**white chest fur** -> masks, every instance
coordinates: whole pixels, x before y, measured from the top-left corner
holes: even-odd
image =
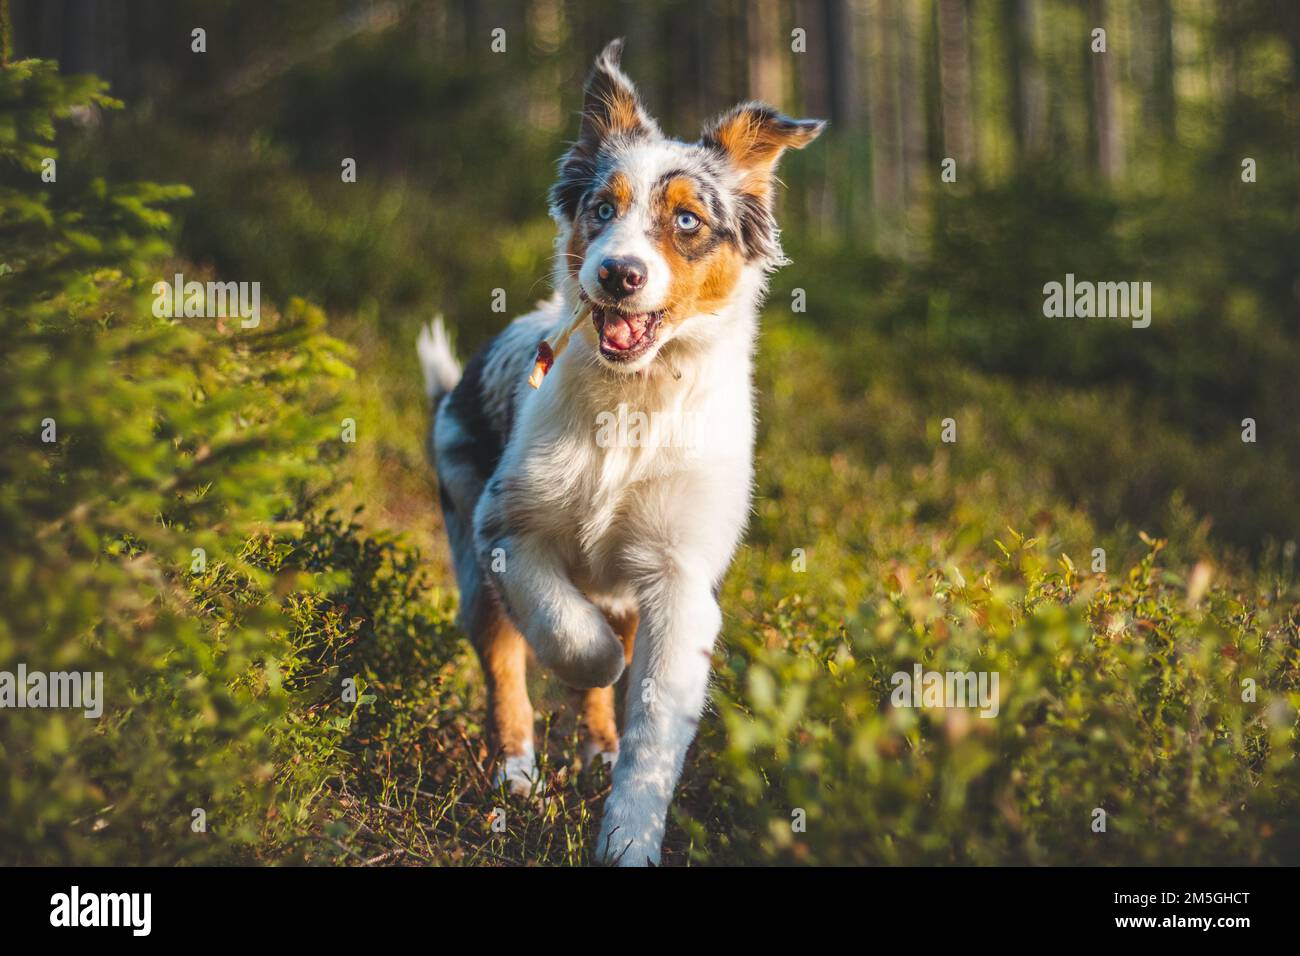
[[[744,524],[750,492],[754,422],[751,370],[752,335],[739,315],[718,322],[728,333],[707,343],[686,343],[665,353],[651,370],[634,375],[614,375],[597,364],[590,336],[583,338],[562,355],[541,389],[523,394],[515,430],[506,455],[504,507],[514,523],[521,520],[559,545],[572,578],[603,590],[614,587],[649,551],[674,547],[684,526],[694,528],[691,539],[712,539],[704,557],[712,575],[723,572]]]

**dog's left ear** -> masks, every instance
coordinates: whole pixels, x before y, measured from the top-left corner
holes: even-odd
[[[728,111],[707,125],[703,131],[702,144],[723,152],[743,176],[742,185],[746,192],[766,200],[770,194],[772,177],[781,154],[787,149],[801,149],[818,137],[827,125],[824,120],[800,120],[787,117],[771,107],[760,103],[744,103]]]

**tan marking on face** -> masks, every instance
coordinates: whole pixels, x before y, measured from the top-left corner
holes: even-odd
[[[610,196],[613,203],[620,213],[625,213],[632,203],[633,197],[633,191],[631,181],[622,171],[616,171],[609,176],[606,185],[606,189]]]
[[[669,310],[662,321],[666,327],[678,326],[687,316],[718,311],[730,298],[741,276],[744,259],[731,243],[722,243],[709,256],[690,262],[673,248],[664,248],[664,254],[672,274],[669,289]]]
[[[698,199],[695,187],[687,177],[677,177],[666,184],[663,193],[663,204],[668,210],[670,214],[680,210],[684,209],[699,215],[703,215],[703,207]]]
[[[744,261],[738,249],[729,243],[721,243],[711,255],[697,262],[690,281],[694,286],[694,301],[691,312],[706,312],[718,310],[730,299],[741,277]]]
[[[717,310],[730,298],[741,276],[744,260],[738,248],[731,242],[720,242],[704,253],[713,239],[712,228],[692,181],[686,177],[677,177],[666,184],[654,211],[658,248],[668,266],[671,276],[668,295],[668,312],[663,321],[669,327],[694,314]],[[693,233],[682,233],[675,225],[675,217],[682,211],[691,212],[701,219],[702,225]]]

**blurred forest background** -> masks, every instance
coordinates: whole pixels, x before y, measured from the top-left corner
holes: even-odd
[[[0,750],[10,788],[3,802],[19,860],[252,858],[396,862],[580,862],[605,782],[568,777],[573,728],[556,709],[547,775],[563,795],[497,843],[482,823],[489,754],[472,751],[482,714],[472,663],[449,623],[454,599],[422,444],[427,419],[412,346],[419,323],[444,312],[465,354],[547,293],[553,227],[544,208],[556,161],[576,131],[582,79],[605,41],[626,36],[625,68],[668,134],[694,140],[704,119],[747,97],[832,121],[826,137],[783,161],[779,215],[792,264],[775,275],[760,348],[761,433],[754,523],[728,584],[716,708],[692,757],[667,859],[677,862],[1297,862],[1299,656],[1294,569],[1300,507],[1300,7],[1290,0],[703,0],[440,2],[436,0],[11,0],[12,57],[56,61],[64,83],[94,73],[122,103],[7,66],[0,139],[13,239],[0,266],[0,306],[22,306],[35,391],[17,390],[12,420],[34,435],[46,407],[77,393],[47,363],[52,335],[123,334],[112,383],[164,375],[161,367],[120,376],[136,335],[174,336],[194,321],[152,327],[145,289],[173,273],[259,283],[288,340],[251,338],[232,369],[217,331],[194,330],[194,383],[100,408],[104,430],[137,415],[173,437],[176,394],[212,401],[245,402],[241,429],[272,409],[299,416],[244,453],[263,497],[246,502],[234,478],[196,484],[208,525],[157,504],[181,493],[158,463],[156,504],[108,512],[164,524],[179,555],[208,527],[223,558],[175,613],[202,671],[212,635],[264,635],[221,664],[233,697],[205,705],[227,756],[227,841],[219,852],[188,844],[188,813],[216,775],[191,727],[170,757],[167,705],[151,756],[84,758],[88,731],[13,730]],[[877,709],[894,667],[967,665],[996,662],[1013,697],[987,731]],[[6,506],[10,598],[29,601],[35,566],[150,551],[134,524],[65,553],[35,504],[18,495]],[[1069,273],[1081,280],[1152,282],[1152,323],[1043,317],[1043,285]],[[19,204],[103,203],[105,182],[188,185],[135,196],[87,252],[88,205],[47,221]],[[44,293],[5,300],[4,269],[32,278],[30,249],[75,248],[82,284],[52,270]],[[59,641],[112,631],[157,634],[159,626],[134,605],[115,618],[86,598]],[[0,633],[0,664],[48,650],[50,619],[27,611]],[[105,447],[133,474],[144,451],[107,442],[83,463],[83,487],[110,497]],[[45,126],[34,119],[33,96],[60,119],[58,188],[37,181]],[[285,693],[254,747],[224,716]],[[364,674],[365,703],[339,709],[321,688],[344,673]],[[75,457],[54,466],[37,454],[25,479],[57,496]],[[258,462],[316,460],[276,495]],[[1093,841],[1084,819],[1095,805],[1117,808],[1116,842]],[[140,666],[163,686],[198,694],[162,656]],[[107,807],[150,835],[116,844]],[[1269,688],[1258,703],[1235,700],[1245,673]],[[140,644],[99,647],[129,673]],[[805,807],[816,826],[792,840],[789,807]],[[174,436],[177,468],[210,454]],[[344,415],[358,423],[354,446],[331,438]],[[942,419],[957,421],[957,443],[940,442]],[[156,800],[125,794],[162,780]],[[792,311],[792,289],[806,290],[807,313]],[[1258,441],[1242,442],[1244,418],[1257,421]]]
[[[829,117],[832,131],[816,150],[786,158],[781,219],[798,266],[779,275],[772,301],[783,306],[795,285],[809,291],[808,323],[838,337],[866,330],[893,340],[914,367],[948,361],[1028,385],[1107,389],[1098,429],[1063,422],[1055,481],[1104,521],[1157,518],[1179,488],[1227,541],[1251,547],[1296,536],[1300,382],[1293,373],[1300,330],[1300,107],[1300,5],[1279,0],[818,0],[806,2],[329,2],[111,2],[57,0],[14,5],[17,52],[56,58],[64,71],[100,74],[128,109],[95,125],[89,158],[106,175],[191,184],[196,198],[180,210],[179,252],[229,278],[260,281],[272,299],[301,294],[335,314],[354,316],[404,351],[416,322],[441,309],[471,348],[506,318],[489,312],[492,289],[505,288],[511,315],[545,295],[550,234],[543,198],[580,106],[580,85],[594,53],[612,36],[627,35],[627,68],[670,133],[693,139],[704,119],[743,97],[767,99],[795,115]],[[1071,272],[1081,279],[1153,282],[1154,325],[1139,331],[1115,321],[1047,319],[1042,314],[1042,286]],[[1243,457],[1240,420],[1258,418],[1264,439]],[[358,183],[340,183],[342,158],[357,160]],[[207,54],[190,52],[192,27],[207,30]],[[956,184],[940,182],[940,162],[956,159]],[[1092,53],[1092,29],[1106,30],[1106,53]],[[1256,161],[1258,182],[1242,183],[1244,158]],[[505,53],[491,50],[496,28],[505,30]],[[806,52],[792,53],[793,30],[803,31]],[[1041,461],[1051,450],[1027,445],[1024,456]]]

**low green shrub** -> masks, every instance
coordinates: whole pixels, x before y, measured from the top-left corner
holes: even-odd
[[[103,716],[89,720],[80,709],[6,709],[0,713],[0,843],[5,863],[156,863],[240,858],[284,848],[310,824],[320,790],[341,759],[341,744],[365,698],[363,680],[344,693],[355,647],[377,639],[395,645],[397,628],[428,628],[411,594],[423,587],[411,558],[314,505],[333,483],[340,455],[339,387],[351,374],[344,345],[325,334],[320,311],[296,299],[280,314],[267,308],[255,330],[217,319],[160,319],[151,310],[151,283],[173,274],[162,235],[170,221],[162,206],[188,194],[180,187],[118,186],[81,178],[69,164],[43,184],[42,159],[56,156],[53,121],[77,107],[113,107],[94,79],[61,77],[49,62],[21,61],[0,72],[0,340],[0,415],[9,431],[0,470],[0,671],[102,673]]]
[[[733,853],[748,842],[744,859],[827,864],[1272,864],[1299,859],[1300,743],[1296,716],[1300,706],[1300,604],[1266,592],[1239,596],[1225,588],[1197,596],[1199,569],[1188,583],[1158,567],[1159,540],[1127,575],[1082,574],[1065,555],[1053,571],[1043,543],[1019,540],[998,568],[970,581],[933,564],[898,564],[836,635],[812,624],[802,603],[787,597],[765,616],[753,638],[739,637],[744,659],[720,708],[726,730],[726,786],[744,795],[744,810],[724,828]],[[997,673],[1001,701],[988,719],[973,710],[892,706],[895,673],[913,674],[918,663],[924,671]],[[1104,833],[1093,827],[1104,810]]]
[[[715,714],[705,721],[677,812],[689,856],[711,863],[910,864],[1274,864],[1300,861],[1300,592],[1296,589],[1294,540],[1247,559],[1212,543],[1205,524],[1173,499],[1159,540],[1123,525],[1100,533],[1087,514],[1061,503],[1058,478],[1042,463],[1007,453],[1012,422],[1026,448],[1048,444],[1058,414],[971,379],[983,399],[977,406],[951,405],[961,425],[951,446],[927,431],[927,406],[892,374],[889,346],[855,351],[851,362],[872,374],[836,373],[844,348],[777,321],[768,325],[760,390],[764,399],[754,521],[722,597],[727,620],[716,663]],[[965,710],[893,706],[893,677],[923,672],[998,673],[1000,700],[996,717]],[[1093,831],[1096,810],[1105,811],[1106,832]]]

